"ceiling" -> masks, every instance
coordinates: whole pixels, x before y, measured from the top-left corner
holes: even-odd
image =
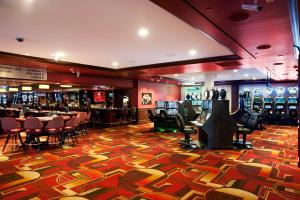
[[[231,70],[227,70],[211,72],[197,73],[174,74],[166,75],[162,76],[165,77],[172,78],[178,80],[183,83],[200,82],[204,82],[205,80],[205,76],[214,77],[213,79],[219,81],[241,80],[259,80],[266,79],[266,75],[258,70],[254,68],[248,68],[250,69]]]
[[[134,79],[151,80],[165,76],[160,82],[165,82],[177,84],[172,74],[209,73],[231,73],[232,80],[239,78],[231,71],[237,69],[241,71],[250,70],[259,78],[268,72],[274,80],[294,80],[298,79],[297,64],[293,47],[293,37],[290,23],[288,1],[282,0],[257,0],[263,10],[257,12],[241,9],[241,2],[254,2],[254,0],[224,0],[124,0],[99,1],[90,0],[89,4],[79,0],[0,0],[0,26],[5,28],[0,29],[0,64],[12,65],[46,69],[56,78],[69,77],[63,82],[70,83],[75,80],[80,83],[92,80],[105,85],[111,79],[120,86],[127,84],[128,88]],[[54,61],[51,54],[57,51],[65,52],[64,60]],[[150,34],[144,38],[139,37],[137,32],[140,27],[148,28]],[[16,36],[23,36],[25,40],[22,44],[15,41]],[[192,49],[197,49],[197,54],[191,56],[188,52]],[[74,78],[77,71],[81,73],[80,78]],[[119,66],[111,66],[114,61],[118,62]],[[270,47],[264,49],[258,47]]]
[[[79,0],[0,0],[0,27],[6,27],[0,29],[0,51],[43,58],[53,59],[56,52],[62,52],[66,55],[60,58],[65,61],[115,69],[169,62],[227,55],[232,55],[232,52],[225,47],[198,30],[190,26],[178,18],[167,12],[153,3],[147,0],[111,0],[107,1],[91,0],[87,1]],[[149,30],[149,35],[143,38],[138,35],[138,31],[141,27]],[[16,41],[15,37],[23,37],[25,41],[21,43]],[[189,50],[195,50],[198,52],[194,55],[190,55]],[[119,63],[114,65],[113,62]]]

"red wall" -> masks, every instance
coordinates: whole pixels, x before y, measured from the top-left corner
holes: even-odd
[[[168,85],[164,83],[157,83],[145,81],[138,81],[138,108],[155,108],[155,101],[159,100],[174,101],[179,101],[181,98],[181,88],[177,86],[173,85]],[[142,97],[142,93],[152,93],[152,104],[150,105],[142,105],[141,98]]]

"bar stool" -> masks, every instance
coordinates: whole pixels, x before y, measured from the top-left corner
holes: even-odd
[[[85,112],[81,112],[77,115],[79,119],[79,130],[80,132],[83,136],[87,134],[87,130],[85,126],[85,122],[87,115]]]
[[[88,131],[88,125],[90,124],[91,112],[88,112],[88,114],[86,114],[86,117],[84,121],[84,125],[86,132],[87,135]]]
[[[100,111],[98,110],[96,110],[93,112],[92,119],[93,128],[95,128],[95,125],[99,124],[99,128],[101,128],[101,122]]]
[[[32,117],[28,117],[24,122],[24,127],[25,131],[27,134],[25,142],[25,144],[27,147],[27,149],[29,145],[33,145],[37,146],[37,150],[40,150],[42,142],[41,143],[40,137],[42,132],[43,124],[38,118]]]
[[[72,145],[75,145],[75,142],[73,141],[77,141],[77,135],[76,130],[78,129],[80,122],[80,121],[79,117],[74,115],[70,120],[66,122],[66,124],[64,128],[64,136],[62,143],[65,144],[67,143],[70,144],[70,140],[72,141]]]
[[[62,144],[62,134],[64,126],[64,118],[61,116],[57,117],[55,117],[49,122],[45,128],[46,132],[48,133],[47,142],[48,145],[53,143],[59,146],[63,145]]]
[[[24,150],[25,150],[23,141],[22,140],[20,133],[21,131],[21,127],[20,123],[19,123],[13,118],[9,117],[5,117],[1,119],[1,124],[4,131],[4,132],[8,133],[7,134],[6,140],[2,151],[3,153],[8,143],[11,136],[12,136],[12,146],[11,150],[13,151],[14,148],[17,144],[17,138],[18,138]]]

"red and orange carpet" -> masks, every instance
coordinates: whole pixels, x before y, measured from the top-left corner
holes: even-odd
[[[88,135],[80,139],[75,147],[68,149],[51,149],[38,152],[32,149],[26,155],[22,150],[11,153],[9,147],[0,157],[0,199],[30,199],[34,200],[43,199],[115,199],[124,200],[153,199],[157,200],[168,199],[209,199],[213,200],[226,199],[234,200],[243,199],[249,200],[256,199],[265,199],[272,200],[283,199],[300,200],[300,170],[297,166],[297,127],[267,126],[265,130],[255,132],[248,137],[252,142],[254,148],[250,150],[196,150],[192,151],[179,149],[178,141],[183,135],[179,133],[154,133],[150,131],[151,123],[143,125],[131,125],[127,127],[108,128],[103,130],[90,130]],[[4,143],[5,136],[1,136],[0,145]]]

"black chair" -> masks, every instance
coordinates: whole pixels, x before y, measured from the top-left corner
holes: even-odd
[[[252,149],[252,144],[249,142],[246,143],[246,137],[247,135],[252,133],[256,128],[257,130],[258,122],[258,115],[251,115],[248,119],[246,123],[243,127],[240,126],[236,132],[236,140],[235,145],[239,148],[243,148]],[[243,140],[241,144],[239,141],[239,135],[242,134],[243,136]]]
[[[155,122],[155,120],[152,110],[149,109],[148,112],[148,117],[151,122]]]
[[[180,141],[180,147],[184,149],[193,149],[197,148],[197,145],[192,142],[191,139],[190,134],[196,134],[197,132],[193,127],[189,126],[185,126],[185,125],[184,121],[182,117],[178,112],[176,115],[176,122],[178,130],[184,134],[184,140],[182,141]]]

